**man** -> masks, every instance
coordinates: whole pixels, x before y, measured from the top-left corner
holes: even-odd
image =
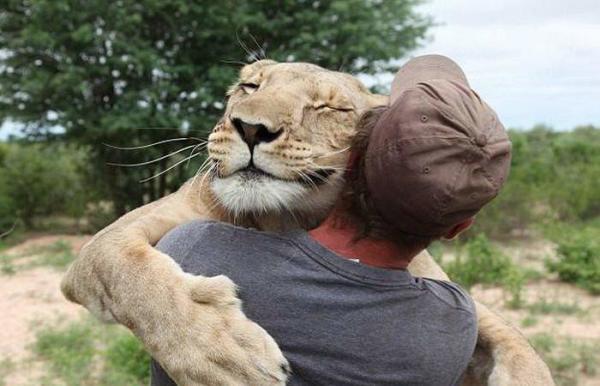
[[[389,108],[367,113],[363,118],[353,145],[346,190],[334,209],[320,226],[309,232],[300,231],[278,234],[257,231],[214,222],[193,222],[175,229],[160,241],[158,248],[173,257],[187,272],[209,276],[223,274],[229,276],[238,286],[246,315],[267,330],[279,344],[292,368],[289,385],[458,385],[476,346],[477,332],[474,304],[464,290],[450,282],[413,277],[406,269],[412,258],[436,239],[454,237],[472,224],[474,215],[497,194],[507,175],[510,161],[510,141],[495,114],[470,88],[462,71],[452,60],[439,56],[425,56],[409,61],[394,79]],[[171,385],[169,378],[156,362],[153,367],[152,385]]]

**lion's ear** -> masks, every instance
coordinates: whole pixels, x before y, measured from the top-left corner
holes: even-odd
[[[259,60],[243,67],[240,72],[240,77],[243,79],[250,78],[261,69],[268,66],[273,65],[278,63],[273,60],[266,59],[262,60]]]
[[[377,94],[371,94],[369,98],[368,97],[368,102],[371,108],[379,107],[384,106],[388,106],[389,102],[389,96],[385,95]]]

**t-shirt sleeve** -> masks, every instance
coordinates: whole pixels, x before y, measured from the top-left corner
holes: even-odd
[[[462,375],[473,354],[477,339],[477,316],[474,301],[465,289],[455,283],[437,280],[423,279],[428,292],[438,301],[429,303],[431,316],[423,320],[424,326],[428,326],[432,335],[437,333],[444,345],[451,349],[452,354],[445,352],[446,358],[450,359],[451,365],[446,366],[448,371],[447,377],[455,379],[449,384],[456,385],[461,384]],[[458,372],[452,372],[452,369],[458,369]],[[443,349],[440,353],[444,353]]]
[[[465,311],[466,311],[475,315],[476,313],[474,302],[468,292],[459,285],[455,283],[446,281],[429,279],[424,279],[429,290],[429,291],[439,299],[451,307]]]

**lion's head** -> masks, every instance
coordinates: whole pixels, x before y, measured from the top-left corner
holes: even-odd
[[[230,88],[225,114],[209,136],[208,153],[213,165],[210,182],[210,187],[220,204],[227,212],[236,215],[288,212],[313,216],[325,211],[334,201],[341,188],[348,157],[348,147],[360,115],[371,108],[387,104],[387,97],[371,94],[366,87],[350,75],[325,69],[308,63],[278,63],[267,59],[242,67],[239,81]]]

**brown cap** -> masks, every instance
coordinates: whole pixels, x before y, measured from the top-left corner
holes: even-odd
[[[371,135],[366,155],[365,170],[367,185],[373,203],[380,214],[390,225],[402,232],[413,235],[437,237],[444,235],[456,225],[473,216],[486,204],[497,195],[509,172],[511,145],[505,129],[492,109],[471,89],[463,72],[457,64],[448,58],[437,55],[426,55],[410,60],[400,69],[393,82],[390,100],[390,108],[382,114],[375,126]]]

